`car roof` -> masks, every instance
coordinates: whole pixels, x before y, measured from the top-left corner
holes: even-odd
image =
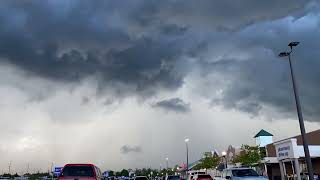
[[[226,170],[240,170],[250,169],[254,170],[252,168],[242,167],[240,168],[229,168]]]
[[[70,163],[68,164],[64,165],[66,166],[96,166],[94,164],[86,163]]]
[[[197,174],[192,176],[200,176],[207,175],[212,176],[209,174]]]

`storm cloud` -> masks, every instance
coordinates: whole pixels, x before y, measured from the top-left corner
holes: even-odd
[[[320,3],[316,0],[292,0],[259,2],[248,0],[237,2],[230,0],[221,1],[213,0],[192,1],[188,0],[87,1],[83,0],[36,0],[32,1],[2,0],[0,4],[0,91],[2,98],[0,105],[1,126],[5,128],[1,133],[0,141],[8,146],[1,146],[0,150],[6,159],[2,162],[13,160],[20,163],[20,170],[37,155],[45,160],[37,162],[39,166],[55,160],[60,165],[66,162],[92,161],[100,163],[102,159],[106,160],[104,167],[122,168],[126,165],[134,167],[159,166],[167,155],[173,163],[182,163],[184,145],[183,141],[187,136],[192,144],[191,159],[195,160],[214,145],[219,151],[230,143],[249,143],[256,131],[269,126],[272,133],[284,137],[296,133],[291,119],[297,119],[288,61],[277,56],[282,51],[288,50],[287,44],[292,41],[301,41],[292,54],[293,63],[306,125],[313,128],[318,127],[320,111],[320,63],[319,59],[320,55]],[[236,138],[219,127],[226,126],[238,134]],[[73,143],[69,150],[65,153],[65,148],[69,142]],[[128,153],[134,153],[134,156],[124,156]],[[289,127],[284,130],[278,127]],[[0,167],[8,167],[0,163]],[[28,156],[23,155],[27,150]]]
[[[126,145],[122,146],[120,150],[122,154],[127,154],[132,152],[134,153],[138,153],[142,152],[142,150],[140,146],[133,146]]]
[[[318,15],[318,2],[297,0],[267,3],[248,1],[237,3],[233,1],[203,1],[199,2],[189,1],[170,1],[158,3],[157,1],[129,1],[122,3],[111,1],[97,1],[93,2],[81,1],[2,1],[0,15],[0,59],[1,63],[17,66],[32,75],[66,83],[78,83],[89,77],[94,77],[97,81],[97,94],[103,94],[113,92],[117,98],[129,96],[139,96],[147,98],[163,91],[175,91],[183,86],[185,77],[196,67],[201,67],[202,75],[220,72],[221,77],[230,82],[227,87],[223,87],[223,97],[211,97],[213,102],[220,104],[227,108],[235,108],[241,111],[256,114],[263,109],[264,104],[278,107],[281,112],[292,112],[292,96],[285,97],[286,92],[290,92],[286,66],[274,57],[280,50],[284,49],[287,42],[291,40],[304,40],[302,50],[296,53],[299,59],[309,59],[308,63],[301,63],[305,70],[315,67],[318,51],[303,53],[314,49],[318,43],[313,36],[319,36],[317,25],[304,28],[298,25],[302,23],[309,25]],[[307,104],[306,113],[310,117],[320,112],[314,97],[319,89],[317,81],[318,69],[298,74],[308,86],[301,91]],[[268,86],[262,86],[261,82],[268,83]]]
[[[153,107],[157,108],[161,108],[168,111],[182,112],[186,112],[190,111],[190,106],[189,104],[184,102],[182,99],[178,98],[170,98],[172,99],[168,99],[160,101],[154,104]]]

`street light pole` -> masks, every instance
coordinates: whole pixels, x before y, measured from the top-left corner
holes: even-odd
[[[9,169],[9,173],[11,176],[11,165],[12,161],[10,161],[9,164],[8,171]]]
[[[289,52],[282,52],[278,55],[281,57],[288,56],[292,81],[293,89],[295,98],[296,106],[299,122],[300,129],[302,138],[305,155],[308,171],[309,176],[309,180],[314,180],[312,163],[311,160],[308,144],[303,117],[301,107],[300,100],[299,98],[297,85],[295,79],[294,71],[293,70],[293,66],[291,60],[291,54],[293,50],[293,46],[296,46],[300,43],[298,42],[290,42],[288,46],[290,47],[291,51]]]
[[[168,157],[164,158],[166,159],[166,167],[167,165],[166,172],[166,178],[168,176],[169,164],[168,162],[169,158]]]
[[[189,139],[187,138],[185,139],[186,147],[186,174],[188,177],[188,172],[189,158],[189,152],[188,148],[189,150],[188,145]]]
[[[169,167],[168,162],[169,158],[167,157],[166,156],[166,161],[167,171]]]
[[[229,168],[227,166],[227,158],[226,157],[227,153],[224,151],[223,150],[222,155],[225,161],[225,169]]]
[[[54,165],[52,161],[51,166],[51,170],[50,168],[51,174],[51,179],[53,180],[54,179],[53,166]]]

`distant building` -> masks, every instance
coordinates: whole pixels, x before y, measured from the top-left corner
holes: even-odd
[[[220,155],[217,149],[213,149],[211,152],[213,156],[215,156],[219,157]]]
[[[234,159],[234,158],[240,154],[241,152],[241,147],[229,145],[227,150],[226,153],[226,158],[228,163],[231,163]]]

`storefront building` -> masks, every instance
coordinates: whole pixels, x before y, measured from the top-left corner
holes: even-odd
[[[285,139],[266,145],[266,156],[267,156],[264,160],[266,166],[267,172],[269,179],[276,180],[283,180],[289,177],[293,177],[298,180],[307,178],[307,171],[304,152],[302,140],[301,135],[286,139]],[[320,174],[320,129],[306,134],[309,145],[309,149],[313,166],[314,172],[316,176]]]

